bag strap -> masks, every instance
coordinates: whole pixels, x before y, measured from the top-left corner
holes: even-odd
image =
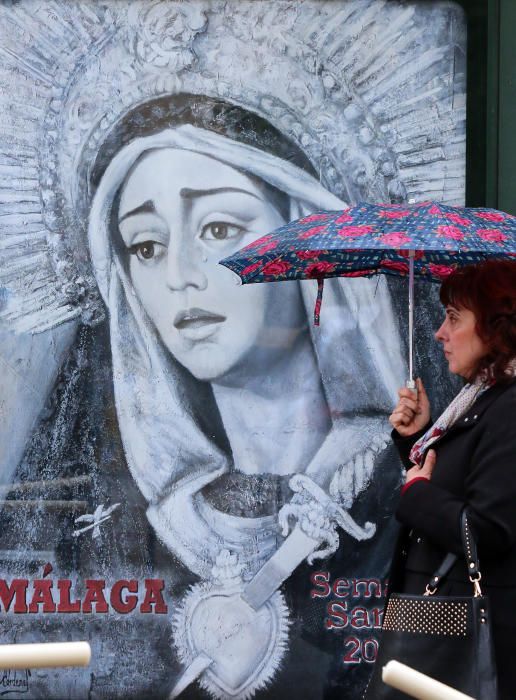
[[[461,514],[461,533],[469,580],[473,583],[474,589],[474,596],[478,597],[482,595],[480,586],[481,574],[479,566],[479,562],[476,542],[471,532],[468,521],[465,507]]]
[[[473,583],[474,589],[474,596],[478,597],[482,595],[480,586],[481,574],[479,567],[479,563],[476,543],[471,531],[467,518],[467,512],[465,508],[461,512],[460,520],[461,530],[461,536],[469,579]],[[456,554],[448,553],[443,560],[435,573],[434,573],[426,587],[424,595],[429,596],[435,594],[441,581],[449,572],[458,558]]]
[[[441,563],[439,567],[432,577],[429,583],[427,584],[424,595],[432,595],[436,593],[439,584],[442,578],[446,576],[454,565],[458,558],[455,554],[448,553]]]

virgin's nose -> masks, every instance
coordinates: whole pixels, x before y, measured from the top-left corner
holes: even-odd
[[[167,286],[174,291],[182,291],[189,287],[193,287],[200,290],[206,289],[208,282],[207,276],[202,268],[202,259],[200,254],[189,246],[181,247],[174,247],[169,247],[167,262]]]

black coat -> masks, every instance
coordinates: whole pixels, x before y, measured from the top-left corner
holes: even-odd
[[[432,447],[438,454],[431,481],[418,481],[405,490],[400,499],[396,516],[403,526],[393,562],[390,590],[423,594],[425,585],[449,551],[463,557],[460,528],[460,512],[467,505],[469,521],[477,542],[482,580],[482,593],[489,596],[491,604],[496,657],[500,679],[502,700],[515,697],[516,665],[512,656],[512,647],[516,633],[516,380],[507,385],[496,385],[483,393],[474,404]],[[440,589],[441,594],[472,595],[472,586],[469,582],[464,559],[460,557]],[[394,432],[393,438],[405,467],[410,468],[409,451],[422,432],[405,439]]]

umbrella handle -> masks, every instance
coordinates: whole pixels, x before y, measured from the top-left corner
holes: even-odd
[[[417,392],[418,394],[416,381],[413,379],[409,379],[407,380],[406,381],[406,388],[407,388],[413,392],[416,398],[417,398]]]

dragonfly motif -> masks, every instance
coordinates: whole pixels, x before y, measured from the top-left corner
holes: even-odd
[[[83,522],[91,524],[73,531],[72,536],[77,537],[81,534],[90,530],[93,530],[92,537],[94,539],[100,536],[100,524],[110,519],[112,514],[120,505],[120,503],[116,503],[106,509],[104,504],[100,504],[95,510],[93,514],[85,514],[80,516],[75,519],[75,524],[83,523]]]

